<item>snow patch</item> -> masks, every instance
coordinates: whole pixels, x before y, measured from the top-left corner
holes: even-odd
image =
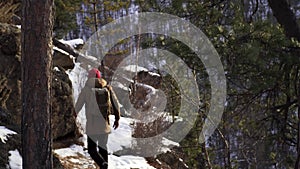
[[[76,164],[76,166],[80,166],[82,168],[92,168],[94,164],[93,160],[92,160],[87,152],[87,150],[84,150],[82,146],[77,145],[73,145],[68,148],[64,148],[55,150],[54,153],[59,156],[59,158],[64,160],[64,162],[68,161],[71,163]],[[118,157],[114,155],[109,155],[108,163],[109,165],[108,169],[129,169],[133,168],[144,169],[155,169],[155,168],[149,165],[145,159],[146,158],[134,156],[122,156]],[[88,158],[80,158],[80,156],[84,156]]]
[[[65,72],[68,74],[68,75],[72,83],[72,84],[74,103],[75,104],[78,98],[79,94],[84,86],[87,79],[87,71],[81,67],[80,68],[80,63],[75,63],[75,67],[70,71]],[[86,118],[85,115],[85,107],[84,105],[80,112],[76,112],[79,113],[77,119],[76,119],[78,123],[77,123],[79,128],[80,126],[80,130],[83,134],[85,131]]]
[[[162,143],[163,145],[161,149],[162,152],[165,153],[172,150],[169,149],[176,146],[179,147],[180,146],[179,143],[175,142],[164,137],[163,138]]]
[[[19,29],[21,29],[21,25],[14,25]]]
[[[70,156],[77,156],[77,152],[83,152],[83,147],[78,145],[73,145],[68,148],[66,148],[58,149],[54,150],[54,153],[58,154],[61,158],[64,158]]]
[[[63,148],[54,150],[54,154],[60,159],[62,165],[67,167],[68,168],[73,167],[71,168],[89,169],[96,168],[94,162],[89,155],[83,148],[82,146],[77,145],[73,145],[67,148]]]
[[[75,48],[80,45],[83,45],[84,43],[83,39],[79,39],[81,38],[77,39],[67,40],[60,39],[59,41],[64,44],[66,44],[74,48]]]
[[[123,84],[117,81],[113,81],[112,84],[113,87],[119,88],[124,90],[125,91],[129,92],[132,90],[128,87],[127,87]]]
[[[109,163],[112,162],[109,165],[109,169],[130,169],[134,168],[141,169],[155,169],[155,168],[149,165],[145,159],[146,158],[134,156],[122,156],[118,157],[113,155],[110,155],[109,158]],[[113,167],[110,167],[111,166]]]
[[[10,135],[17,134],[17,133],[13,131],[8,129],[4,126],[0,126],[0,137],[1,141],[5,144],[9,136]]]
[[[157,73],[153,72],[147,72],[152,76],[156,76],[160,77],[161,75]]]
[[[69,56],[69,53],[55,46],[53,46],[53,50],[61,53],[62,54]]]
[[[9,159],[9,168],[12,169],[22,169],[22,158],[18,150],[16,149],[17,150],[9,151],[10,156],[8,157]]]
[[[114,131],[113,129],[111,134],[109,134],[108,141],[108,152],[112,153],[117,151],[121,150],[126,147],[126,148],[130,148],[132,143],[132,129],[130,126],[130,124],[134,122],[134,120],[129,118],[121,117],[119,123],[119,128],[115,130]],[[114,116],[110,116],[110,123],[113,124],[114,122]]]
[[[130,65],[122,67],[123,70],[131,72],[135,72],[146,71],[148,72],[148,69],[145,68],[140,66],[134,65]]]
[[[54,71],[59,72],[60,71],[58,67],[54,67],[54,69],[53,67]]]

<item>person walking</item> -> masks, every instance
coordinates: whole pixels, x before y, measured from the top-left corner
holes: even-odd
[[[75,105],[76,117],[79,112],[85,104],[86,120],[87,118],[86,128],[88,152],[93,160],[94,160],[101,169],[108,169],[108,152],[107,150],[108,134],[111,133],[111,129],[109,115],[111,114],[115,116],[115,120],[113,126],[114,129],[117,129],[119,125],[120,113],[120,109],[118,100],[111,86],[107,84],[106,80],[103,79],[99,70],[93,67],[88,73],[88,79],[86,82],[84,87],[79,95],[78,99]]]

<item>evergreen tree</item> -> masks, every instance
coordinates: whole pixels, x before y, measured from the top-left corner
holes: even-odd
[[[77,22],[76,14],[79,10],[81,4],[81,0],[55,0],[55,15],[54,30],[54,34],[56,38],[64,38],[68,37],[68,34],[71,35],[71,38],[78,38],[78,35],[76,35],[77,27],[78,27]]]
[[[154,11],[170,13],[187,19],[198,27],[208,36],[220,55],[224,65],[228,81],[228,104],[221,124],[216,132],[207,143],[208,151],[213,167],[227,168],[240,167],[244,168],[249,167],[253,168],[257,167],[266,168],[276,167],[280,168],[289,167],[294,167],[297,157],[296,147],[297,133],[297,106],[299,82],[299,61],[297,54],[300,46],[298,42],[285,36],[285,31],[276,23],[271,10],[266,1],[242,1],[234,1],[230,2],[222,1],[203,1],[172,1],[165,3],[137,1],[144,11]],[[193,69],[197,72],[201,98],[206,104],[210,99],[206,75],[201,62],[183,45],[179,45],[172,40],[164,40],[163,44],[155,43],[158,46],[176,53]],[[180,145],[185,148],[190,167],[200,167],[194,160],[198,153],[206,154],[200,145],[195,149],[195,142],[196,136],[190,133]],[[191,133],[199,131],[206,116],[200,118]]]

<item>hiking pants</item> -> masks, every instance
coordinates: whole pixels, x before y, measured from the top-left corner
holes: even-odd
[[[108,134],[100,134],[98,135],[89,135],[88,138],[88,152],[93,160],[97,163],[100,168],[104,162],[108,162],[108,153],[107,148]],[[97,149],[98,147],[98,151]]]

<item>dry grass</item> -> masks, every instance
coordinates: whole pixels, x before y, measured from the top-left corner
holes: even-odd
[[[5,23],[10,23],[16,11],[20,5],[18,2],[17,4],[12,1],[14,0],[8,0],[3,2],[0,2],[0,22]]]

